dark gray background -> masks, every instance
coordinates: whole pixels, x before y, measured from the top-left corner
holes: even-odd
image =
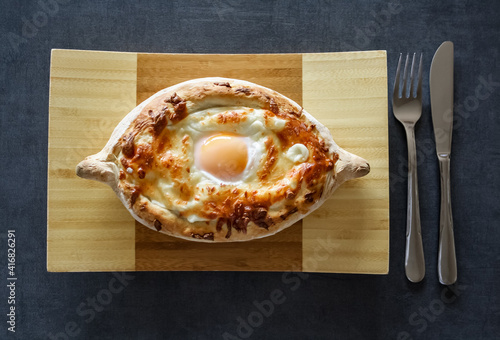
[[[3,0],[0,15],[0,134],[1,227],[0,252],[0,338],[47,339],[51,333],[59,338],[105,339],[220,339],[238,336],[239,318],[253,321],[253,334],[239,334],[255,339],[392,339],[411,337],[418,339],[498,339],[500,331],[500,246],[499,167],[500,163],[499,70],[500,2],[496,0],[482,1],[420,1],[416,3],[369,1],[114,1],[59,0],[58,7],[50,0],[16,2]],[[398,52],[424,52],[424,109],[416,130],[418,150],[421,209],[427,275],[423,283],[413,284],[406,280],[403,266],[406,192],[406,142],[403,128],[389,112],[391,195],[391,232],[390,273],[386,276],[317,274],[302,278],[281,273],[211,272],[168,272],[134,273],[123,289],[111,295],[106,291],[110,282],[118,287],[112,273],[46,273],[46,200],[49,61],[51,48],[62,48],[146,52],[233,53],[322,52],[386,49],[388,53],[389,89],[393,84]],[[459,276],[459,281],[451,290],[438,284],[436,269],[439,209],[439,188],[438,165],[435,157],[428,89],[428,71],[434,51],[445,39],[455,42],[455,101],[457,105],[452,158],[452,195]],[[17,322],[15,335],[7,331],[7,250],[6,231],[15,227],[17,235]],[[260,320],[254,303],[268,299],[275,289],[281,290],[286,299]],[[484,87],[478,89],[483,80],[490,83],[488,93]],[[91,300],[107,302],[91,308]],[[34,21],[39,27],[29,29]]]

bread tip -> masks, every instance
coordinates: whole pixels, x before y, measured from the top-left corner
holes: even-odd
[[[368,162],[364,161],[364,163],[359,165],[355,170],[355,175],[356,173],[357,177],[362,177],[367,175],[370,171],[370,166]]]

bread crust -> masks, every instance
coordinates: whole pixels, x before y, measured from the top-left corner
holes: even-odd
[[[189,240],[203,242],[225,242],[246,241],[273,235],[297,222],[322,205],[341,184],[350,179],[367,175],[370,169],[368,164],[365,160],[342,149],[334,141],[328,129],[294,101],[271,89],[245,81],[233,79],[212,77],[190,80],[162,90],[150,97],[135,108],[117,125],[105,147],[98,153],[88,157],[76,166],[77,176],[102,182],[110,186],[134,218],[147,227],[165,234]],[[225,221],[227,228],[223,229],[220,223],[193,223],[152,202],[140,192],[140,188],[123,180],[123,172],[117,159],[117,154],[124,155],[130,152],[127,148],[127,136],[139,132],[148,123],[152,133],[168,124],[174,124],[194,112],[218,106],[239,106],[267,110],[283,119],[303,122],[309,129],[313,129],[316,137],[321,141],[321,146],[332,161],[331,167],[326,167],[323,172],[320,185],[308,199],[295,200],[296,205],[294,209],[287,208],[283,211],[266,216],[266,227],[258,226],[256,221],[246,222],[245,228],[234,227],[236,221]],[[163,112],[164,117],[158,115],[154,116],[156,112]]]

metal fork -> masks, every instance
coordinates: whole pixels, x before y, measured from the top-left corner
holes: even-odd
[[[412,282],[419,282],[425,277],[425,264],[421,232],[418,191],[417,165],[416,148],[414,126],[421,116],[422,108],[422,53],[420,56],[420,60],[418,68],[418,76],[415,87],[414,81],[416,54],[415,52],[412,59],[411,70],[408,78],[409,54],[407,54],[401,85],[400,78],[402,55],[400,53],[394,87],[392,102],[394,115],[404,126],[406,133],[408,145],[408,186],[407,209],[406,243],[405,258],[405,270],[407,278]]]

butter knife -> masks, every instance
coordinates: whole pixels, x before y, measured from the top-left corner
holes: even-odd
[[[450,285],[456,282],[457,276],[457,270],[452,216],[450,188],[450,160],[453,124],[453,88],[454,56],[454,47],[452,41],[445,41],[437,50],[433,58],[430,71],[430,92],[432,116],[436,146],[437,157],[439,161],[441,182],[441,195],[440,218],[438,264],[438,274],[440,283],[444,285]]]

